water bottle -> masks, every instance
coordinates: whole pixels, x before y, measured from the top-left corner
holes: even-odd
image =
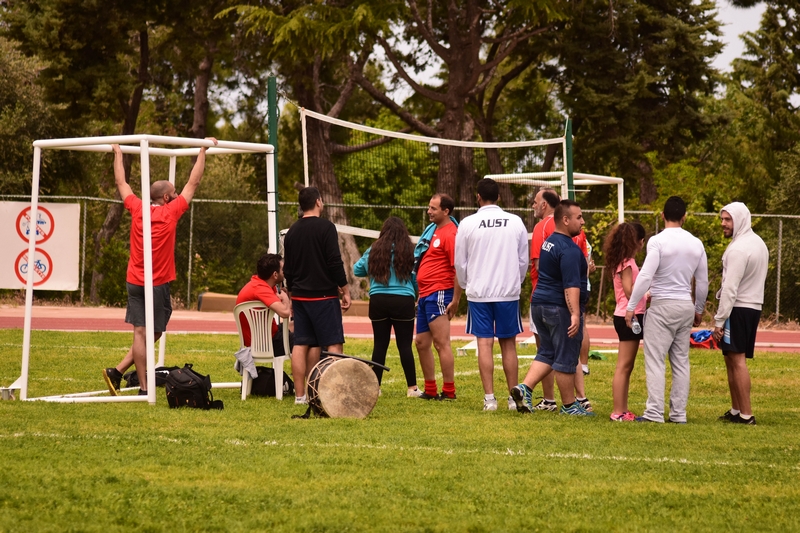
[[[636,316],[634,315],[631,321],[631,329],[635,335],[641,334],[642,330],[642,328]]]
[[[723,334],[722,341],[727,344],[730,344],[731,339],[730,338],[730,318],[728,318],[725,323],[723,329]]]

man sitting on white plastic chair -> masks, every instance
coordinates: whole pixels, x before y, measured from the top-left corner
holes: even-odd
[[[283,319],[288,320],[291,314],[291,301],[284,291],[278,292],[277,287],[284,280],[283,269],[283,261],[281,255],[268,253],[261,256],[257,264],[257,274],[252,276],[251,280],[238,293],[236,304],[252,301],[262,301],[267,308],[272,310]],[[279,328],[277,324],[273,322],[272,329],[274,355],[278,357],[286,355],[283,340],[283,328]],[[248,322],[245,320],[241,323],[244,346],[251,346],[251,334]],[[293,345],[293,335],[290,331],[289,338],[290,353]]]

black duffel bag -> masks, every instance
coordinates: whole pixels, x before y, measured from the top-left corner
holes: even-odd
[[[165,384],[167,401],[170,408],[187,407],[203,409],[223,409],[223,402],[219,400],[214,400],[211,391],[212,387],[210,377],[200,374],[192,369],[192,364],[187,364],[182,368],[174,369],[168,374]]]

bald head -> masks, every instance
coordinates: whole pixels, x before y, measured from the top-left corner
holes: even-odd
[[[160,180],[151,184],[150,191],[151,202],[159,205],[163,205],[172,201],[177,197],[174,186],[168,180]]]

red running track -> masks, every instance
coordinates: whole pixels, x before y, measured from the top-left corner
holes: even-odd
[[[111,331],[130,332],[132,327],[124,322],[125,309],[110,308],[35,307],[31,324],[32,330],[83,331]],[[168,333],[185,333],[236,334],[238,330],[230,313],[203,313],[195,311],[175,311],[170,321]],[[774,330],[759,330],[757,338],[757,349],[787,352],[800,352],[800,331]],[[371,324],[367,318],[345,316],[344,323],[345,336],[357,338],[371,338],[372,334]],[[22,329],[24,324],[24,307],[2,307],[0,311],[0,329]],[[593,345],[606,345],[615,346],[618,340],[612,325],[589,325],[588,330]],[[463,319],[456,319],[451,324],[451,337],[455,340],[469,341],[474,338],[465,333],[465,323]],[[526,339],[531,335],[527,329],[518,339]]]

